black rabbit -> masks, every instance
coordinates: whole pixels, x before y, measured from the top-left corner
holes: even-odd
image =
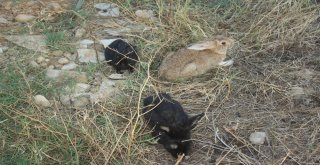
[[[110,45],[106,47],[105,52],[104,51],[105,58],[108,62],[111,65],[116,69],[117,73],[122,73],[123,70],[128,70],[131,72],[133,72],[135,63],[138,61],[138,57],[135,50],[134,51],[134,47],[125,41],[121,39],[116,39],[118,40],[113,41]]]
[[[144,116],[150,126],[154,129],[152,135],[159,138],[158,143],[162,144],[168,152],[169,152],[176,158],[181,154],[188,155],[190,149],[191,143],[190,139],[191,137],[191,131],[196,125],[199,120],[203,117],[204,113],[203,113],[190,117],[188,115],[183,109],[179,102],[172,99],[168,94],[164,93],[160,93],[159,96],[150,96],[144,99],[144,104],[145,108],[143,110]]]

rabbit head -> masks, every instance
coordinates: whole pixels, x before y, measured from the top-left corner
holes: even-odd
[[[209,39],[210,40],[200,42],[192,45],[187,48],[187,49],[192,50],[203,51],[208,50],[216,52],[214,53],[222,54],[226,54],[228,49],[234,45],[234,41],[232,38],[228,38],[223,36],[216,36]]]

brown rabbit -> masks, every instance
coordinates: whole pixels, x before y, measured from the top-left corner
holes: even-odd
[[[162,62],[159,69],[159,77],[168,80],[176,80],[184,78],[188,78],[194,76],[203,74],[209,70],[216,66],[228,66],[233,64],[233,60],[223,61],[226,57],[227,50],[233,46],[234,40],[230,38],[222,36],[216,36],[212,38],[212,39],[194,44],[187,48],[182,49],[174,53],[169,53]]]

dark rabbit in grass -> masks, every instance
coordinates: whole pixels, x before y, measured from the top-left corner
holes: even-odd
[[[144,99],[143,103],[145,107],[143,110],[144,116],[150,126],[154,129],[152,133],[153,136],[159,138],[158,143],[162,144],[168,152],[169,152],[176,158],[181,154],[187,155],[190,149],[191,143],[190,139],[191,137],[191,130],[195,127],[197,123],[204,115],[203,113],[190,117],[188,115],[184,110],[180,103],[172,99],[168,94],[164,93],[160,93],[159,96],[150,96]]]
[[[138,57],[135,50],[134,51],[134,47],[125,41],[121,39],[116,39],[118,40],[113,41],[110,45],[106,47],[104,54],[106,59],[110,65],[111,65],[115,68],[117,73],[122,73],[123,70],[128,70],[131,72],[133,72],[135,63],[138,61]]]

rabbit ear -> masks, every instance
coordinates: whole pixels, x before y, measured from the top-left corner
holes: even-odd
[[[204,111],[203,113],[193,116],[189,118],[190,128],[189,127],[190,130],[194,128],[197,124],[200,119],[204,116]]]
[[[209,41],[204,42],[195,44],[194,44],[188,47],[187,49],[196,50],[203,50],[212,49],[213,43]]]

